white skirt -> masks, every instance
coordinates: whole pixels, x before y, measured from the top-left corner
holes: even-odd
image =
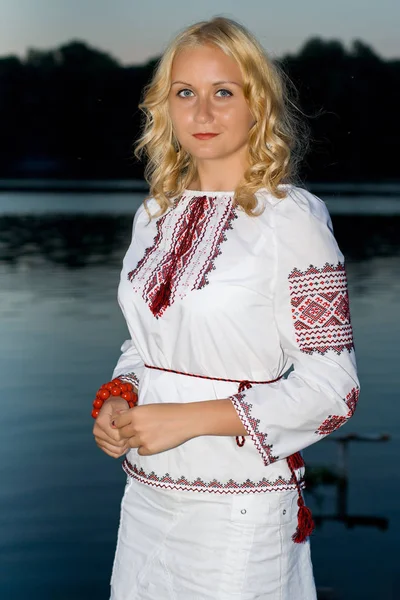
[[[207,493],[153,488],[128,477],[122,502],[118,539],[111,581],[111,600],[233,600],[317,600],[311,560],[309,540],[301,544],[294,543],[291,538],[297,527],[297,494],[295,490],[263,493],[229,494]]]

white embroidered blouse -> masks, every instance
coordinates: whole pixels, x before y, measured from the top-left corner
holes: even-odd
[[[200,436],[170,450],[150,456],[140,456],[135,448],[129,451],[123,464],[126,473],[146,484],[159,487],[219,493],[265,492],[296,488],[296,479],[303,487],[304,463],[291,472],[286,458],[320,440],[344,424],[353,414],[358,400],[359,390],[350,318],[344,258],[334,238],[330,216],[324,202],[306,190],[292,185],[283,185],[287,195],[281,201],[262,188],[256,198],[265,208],[261,216],[251,217],[232,204],[233,192],[206,192],[186,191],[165,214],[150,221],[142,204],[135,215],[131,243],[124,257],[117,297],[131,336],[121,347],[122,352],[112,376],[132,381],[138,386],[139,404],[171,402],[185,403],[230,398],[248,434],[244,446],[239,448],[234,436]],[[239,392],[238,383],[189,376],[150,368],[145,365],[215,378],[262,382],[283,377],[274,383],[257,383]],[[160,208],[152,198],[147,206],[153,215]]]

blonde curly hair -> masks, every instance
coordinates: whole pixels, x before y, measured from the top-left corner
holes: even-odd
[[[281,69],[269,59],[262,47],[247,29],[235,21],[222,17],[216,17],[210,20],[197,23],[183,30],[170,44],[159,61],[151,82],[144,89],[143,102],[138,106],[145,114],[143,132],[136,145],[135,156],[140,159],[146,158],[145,178],[150,187],[150,193],[144,204],[151,219],[146,201],[152,196],[161,208],[154,216],[160,216],[171,206],[173,198],[179,197],[196,176],[196,168],[191,155],[182,148],[175,136],[168,110],[168,97],[170,92],[172,64],[177,53],[184,48],[205,45],[214,45],[236,60],[241,70],[244,82],[243,92],[256,123],[249,131],[248,146],[248,160],[249,166],[235,191],[234,202],[250,216],[258,216],[255,192],[264,187],[277,198],[285,197],[285,189],[279,189],[280,184],[295,183],[298,167],[308,146],[308,129],[296,105],[297,95],[293,84]]]

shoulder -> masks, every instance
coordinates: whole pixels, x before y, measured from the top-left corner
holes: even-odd
[[[133,227],[134,231],[139,224],[142,225],[148,224],[150,221],[149,216],[149,212],[152,217],[156,214],[159,209],[159,206],[156,200],[152,197],[146,197],[137,208],[133,218]]]
[[[303,220],[312,219],[317,219],[323,222],[330,222],[330,217],[329,212],[323,200],[306,189],[290,184],[283,184],[279,186],[287,194],[282,198],[277,198],[265,190],[259,190],[265,201],[266,208],[271,210],[278,215],[281,215],[290,218]]]
[[[313,260],[330,259],[335,260],[335,257],[342,260],[342,255],[335,239],[330,214],[324,202],[306,189],[286,184],[285,188],[286,194],[281,200],[265,191],[265,202],[266,208],[265,212],[269,212],[270,223],[278,245],[287,252],[292,253],[298,256],[304,255],[306,261],[311,256]]]
[[[163,216],[170,210],[174,207],[175,201],[178,197],[173,197],[170,201],[170,205],[167,210],[160,214],[160,205],[156,199],[152,196],[147,196],[143,201],[137,210],[135,215],[139,219],[144,219],[149,221],[149,217],[155,221]]]

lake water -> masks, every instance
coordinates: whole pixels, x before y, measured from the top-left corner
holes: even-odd
[[[109,379],[127,332],[116,298],[121,261],[129,243],[133,215],[144,195],[108,191],[104,193],[8,192],[0,193],[0,382],[2,398],[0,449],[0,600],[107,600],[119,513],[119,504],[125,480],[120,464],[99,451],[92,440],[91,400],[99,385]],[[312,553],[317,586],[334,589],[339,600],[399,600],[400,578],[398,565],[400,534],[399,426],[400,422],[399,390],[400,200],[394,196],[336,196],[328,189],[323,196],[331,212],[336,236],[347,261],[352,318],[362,391],[355,416],[344,428],[305,451],[306,463],[311,467],[337,465],[338,445],[334,439],[351,432],[361,435],[390,434],[389,442],[351,442],[348,454],[348,515],[387,519],[386,528],[364,523],[350,528],[340,521],[324,521],[312,537]],[[320,501],[308,494],[307,498],[315,514],[325,515],[335,513],[335,487],[319,487]]]

